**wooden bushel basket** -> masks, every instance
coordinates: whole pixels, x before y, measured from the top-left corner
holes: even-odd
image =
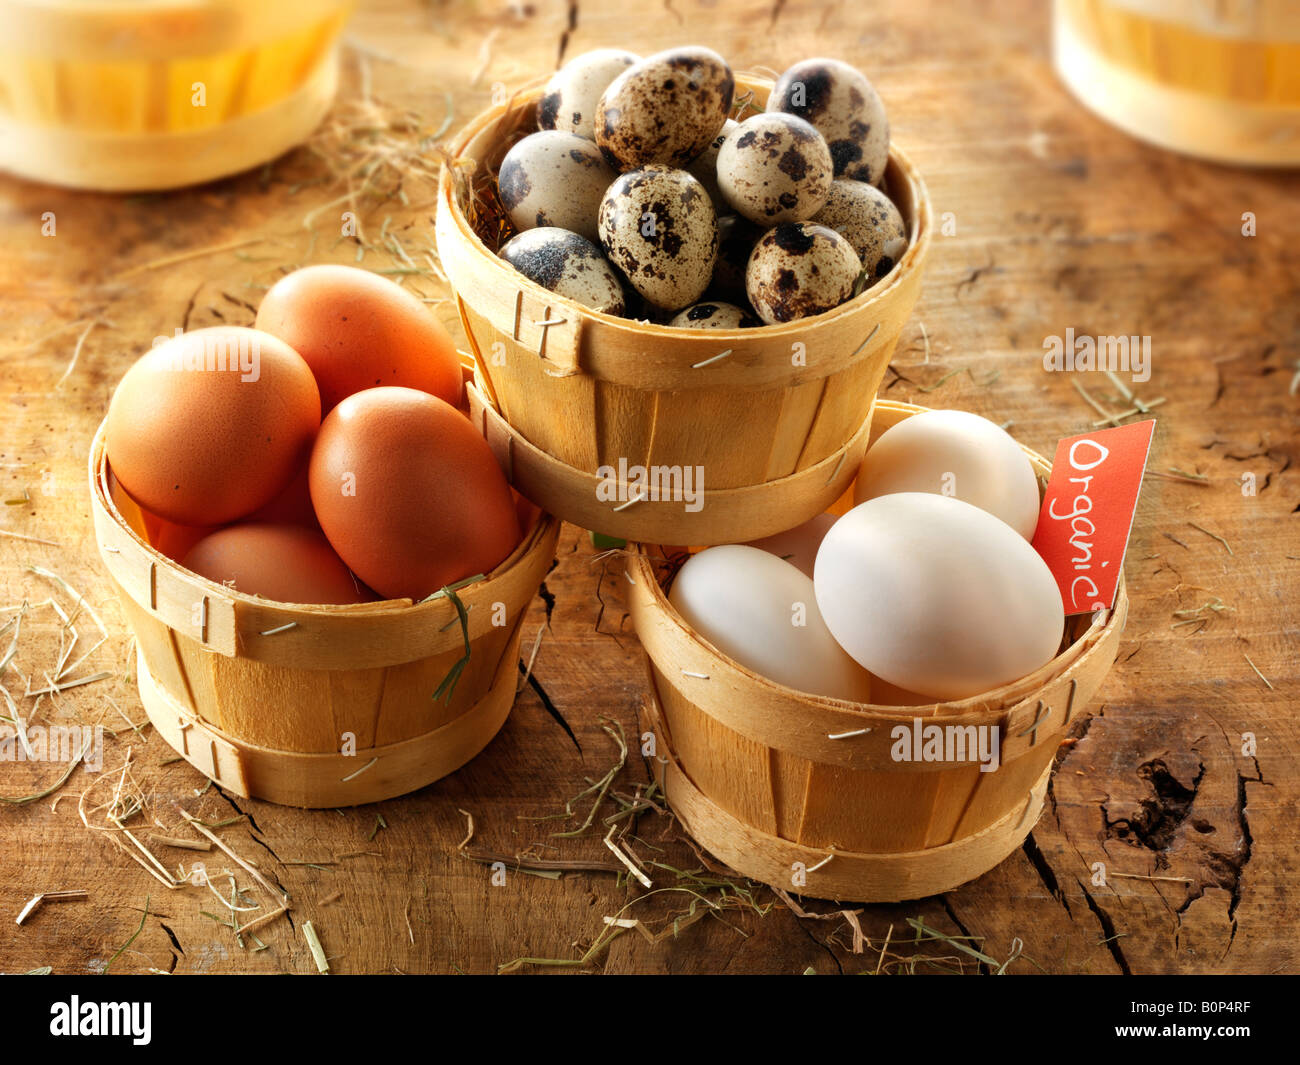
[[[640,546],[628,560],[630,611],[648,661],[650,695],[643,709],[642,727],[656,736],[655,756],[648,761],[673,810],[695,840],[735,870],[754,879],[807,896],[865,902],[902,901],[946,891],[987,872],[1021,845],[1040,815],[1054,756],[1068,726],[1082,715],[1115,659],[1128,605],[1122,580],[1113,611],[1104,620],[1068,619],[1064,651],[1040,670],[1012,684],[963,701],[916,707],[892,707],[858,704],[799,693],[768,680],[722,655],[690,628],[668,603],[652,553]],[[973,755],[965,762],[897,762],[891,757],[892,729],[918,719],[943,725],[996,727],[1000,732],[1000,767],[984,773]],[[924,408],[878,400],[873,421],[873,436]],[[1025,447],[1038,474],[1049,473],[1050,463]]]
[[[296,0],[292,3],[268,3],[261,0],[166,0],[6,0],[0,4],[0,167],[26,178],[67,187],[108,191],[159,190],[199,183],[250,169],[279,155],[305,140],[329,111],[338,83],[337,41],[354,0]]]
[[[153,548],[127,520],[112,498],[101,426],[90,453],[91,502],[98,545],[136,639],[139,692],[149,718],[164,739],[199,770],[235,794],[301,807],[338,807],[378,801],[418,789],[458,769],[486,746],[505,722],[515,697],[520,629],[526,610],[553,560],[560,522],[542,514],[512,555],[486,577],[456,593],[468,611],[469,658],[449,699],[432,696],[465,649],[458,613],[446,596],[426,601],[394,600],[350,606],[289,605],[245,595],[191,573]]]
[[[749,330],[686,330],[597,313],[525,279],[497,257],[494,234],[485,245],[467,212],[467,205],[495,202],[495,175],[508,147],[535,128],[539,84],[477,117],[459,136],[441,179],[436,227],[439,256],[451,282],[476,363],[477,389],[470,389],[472,413],[518,490],[546,510],[590,530],[645,542],[713,544],[767,535],[800,523],[827,508],[847,487],[867,445],[871,402],[916,299],[932,230],[931,212],[923,181],[904,153],[892,148],[886,186],[908,225],[910,246],[890,274],[856,299],[817,317]],[[632,475],[612,492],[601,467],[620,468],[703,470],[702,506],[688,512],[681,499],[652,498]],[[737,97],[764,104],[771,83],[740,76]]]

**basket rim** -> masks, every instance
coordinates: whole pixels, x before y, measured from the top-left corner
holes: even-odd
[[[602,327],[709,349],[716,348],[718,341],[752,339],[771,341],[802,336],[809,329],[820,328],[848,315],[858,316],[889,301],[897,290],[923,269],[932,239],[933,219],[927,184],[912,159],[891,140],[887,172],[897,173],[906,181],[914,206],[907,249],[886,277],[851,299],[823,313],[786,322],[745,329],[688,330],[601,312],[547,289],[509,267],[483,243],[471,227],[460,204],[451,165],[467,158],[464,154],[470,142],[495,122],[508,118],[515,111],[533,104],[549,79],[549,75],[527,81],[504,104],[495,105],[477,114],[454,136],[449,160],[443,162],[439,180],[437,213],[448,212],[459,236],[477,256],[490,262],[514,285],[528,291],[538,300],[563,306]],[[771,90],[775,83],[763,74],[735,71],[736,87]]]
[[[243,593],[188,570],[179,562],[165,555],[136,532],[121,514],[108,488],[107,476],[111,472],[105,446],[107,420],[106,416],[96,431],[89,453],[88,468],[92,508],[101,509],[112,519],[119,531],[156,564],[167,568],[200,587],[211,597],[239,607],[283,613],[287,622],[296,616],[361,619],[376,617],[387,619],[430,613],[430,624],[458,617],[455,608],[447,596],[416,601],[405,599],[387,599],[358,604],[307,604],[285,603]],[[478,581],[457,592],[464,599],[477,599],[497,580],[511,570],[524,565],[531,556],[544,551],[553,531],[558,534],[560,520],[542,509],[537,520],[509,556]]]
[[[787,700],[807,703],[871,720],[908,721],[923,712],[932,712],[936,719],[984,713],[999,716],[1033,696],[1032,692],[1079,670],[1103,643],[1103,636],[1117,624],[1122,626],[1127,619],[1128,601],[1125,578],[1121,571],[1114,604],[1100,624],[1095,617],[1087,629],[1052,659],[1026,676],[961,700],[942,700],[910,706],[853,702],[790,688],[759,673],[723,653],[690,626],[672,606],[655,571],[654,562],[644,543],[629,543],[628,571],[635,585],[646,584],[651,604],[680,636],[694,642],[752,682]],[[877,409],[907,410],[911,415],[934,408],[897,401],[877,400]],[[1021,443],[1022,450],[1050,471],[1051,464],[1036,452]]]

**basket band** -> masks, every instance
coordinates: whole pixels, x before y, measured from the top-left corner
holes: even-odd
[[[870,413],[847,443],[820,462],[782,478],[755,485],[718,489],[703,488],[698,510],[687,511],[682,500],[637,498],[637,492],[625,484],[614,485],[593,473],[572,467],[532,444],[504,419],[476,386],[467,385],[472,419],[492,448],[508,479],[521,494],[544,505],[549,511],[581,527],[616,537],[661,543],[706,544],[745,541],[779,532],[821,513],[843,494],[855,477],[870,435]],[[616,497],[602,500],[602,494]]]
[[[1025,799],[997,821],[974,834],[936,847],[907,852],[868,853],[812,848],[764,833],[730,814],[695,787],[673,752],[653,697],[642,704],[642,726],[656,732],[663,752],[650,763],[652,775],[662,786],[670,806],[689,834],[702,846],[739,873],[781,889],[813,897],[873,903],[911,900],[950,890],[989,871],[1019,847],[1032,830],[1042,810],[1052,767],[1046,767]]]

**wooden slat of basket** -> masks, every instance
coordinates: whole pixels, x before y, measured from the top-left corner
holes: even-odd
[[[913,773],[850,770],[844,767],[810,762],[808,795],[801,832],[791,840],[813,848],[821,848],[856,840],[858,849],[881,853],[903,852],[931,846],[931,827],[945,774],[931,772]]]
[[[798,471],[809,452],[809,444],[828,386],[827,379],[802,383],[786,389],[781,393],[781,407],[777,422],[787,428],[778,439],[774,438],[760,479],[769,481],[788,476]]]

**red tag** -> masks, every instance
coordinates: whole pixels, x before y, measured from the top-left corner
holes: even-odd
[[[1063,439],[1058,445],[1032,544],[1051,569],[1060,589],[1066,615],[1084,613],[1113,606],[1155,423],[1150,420]]]

